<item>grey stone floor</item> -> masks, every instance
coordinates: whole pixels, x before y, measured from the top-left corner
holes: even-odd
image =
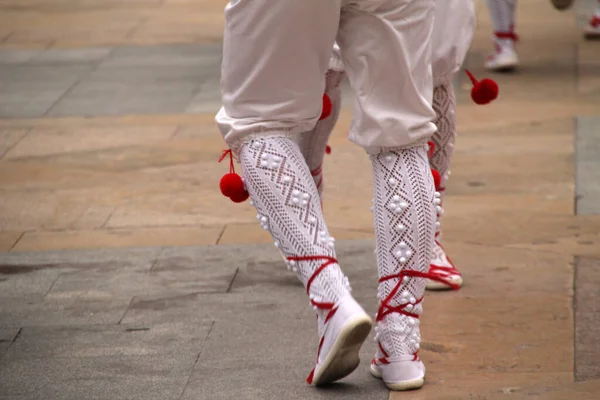
[[[375,348],[370,340],[362,349],[363,363],[359,370],[341,382],[319,391],[307,385],[303,381],[313,366],[318,339],[313,315],[301,284],[282,265],[280,255],[269,245],[233,247],[177,248],[153,248],[101,251],[44,252],[0,255],[0,398],[8,400],[81,399],[254,399],[387,399],[388,392],[380,382],[369,376],[367,368]],[[372,242],[340,242],[338,255],[354,285],[354,295],[373,313],[376,279],[372,256]]]
[[[600,117],[581,117],[576,119],[577,127],[575,152],[576,162],[576,214],[581,215],[600,214]]]
[[[60,49],[42,50],[0,50],[0,118],[17,118],[51,116],[84,116],[195,112],[213,112],[220,107],[219,74],[221,58],[221,46],[211,44],[193,45],[162,45],[109,48]]]

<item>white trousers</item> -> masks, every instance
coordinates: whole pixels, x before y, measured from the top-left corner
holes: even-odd
[[[446,84],[450,84],[463,63],[467,53],[471,45],[476,26],[476,16],[473,0],[435,0],[435,17],[433,33],[432,52],[432,66],[435,86]]]
[[[434,16],[434,0],[231,0],[225,10],[225,27],[221,82],[223,106],[215,118],[229,147],[236,151],[244,141],[256,136],[291,136],[311,130],[320,116],[325,82],[324,77],[329,65],[334,42],[339,43],[344,67],[357,98],[350,135],[350,139],[371,154],[424,143],[436,130],[432,106],[433,82],[431,63],[431,45]]]
[[[459,70],[471,45],[476,27],[476,15],[473,0],[435,0],[435,16],[432,40],[432,72],[435,86],[451,84],[454,76]],[[330,62],[329,69],[337,71],[345,71],[340,49],[336,42],[333,48],[333,52]]]

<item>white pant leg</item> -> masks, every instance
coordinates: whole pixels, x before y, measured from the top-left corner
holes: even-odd
[[[289,136],[312,129],[321,113],[324,79],[338,27],[341,4],[339,0],[233,0],[225,7],[225,26],[223,56],[221,73],[222,107],[215,118],[227,143],[236,153],[242,142],[254,134],[281,136]]]
[[[356,93],[355,111],[349,138],[372,155],[386,150],[412,146],[425,142],[437,130],[432,121],[436,117],[432,107],[433,83],[431,65],[431,40],[434,17],[433,0],[351,0],[342,9],[338,40],[349,80]]]
[[[454,76],[459,70],[470,47],[476,26],[476,18],[473,0],[435,0],[435,17],[432,46],[433,50],[433,62],[432,66],[435,86],[443,84],[450,84]]]

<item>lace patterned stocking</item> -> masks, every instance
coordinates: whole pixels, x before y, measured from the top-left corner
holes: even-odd
[[[515,21],[515,12],[516,0],[487,0],[487,4],[489,9],[493,27],[495,32],[513,32]]]
[[[425,289],[425,280],[431,259],[436,217],[434,203],[434,186],[428,161],[427,146],[420,146],[415,148],[398,150],[371,156],[374,176],[374,203],[373,207],[376,239],[376,253],[379,281],[378,297],[380,304],[377,316],[378,327],[375,339],[379,343],[378,358],[384,362],[386,357],[402,357],[410,359],[418,359],[417,354],[420,342],[419,317],[422,312],[422,301]]]
[[[515,14],[516,0],[487,0],[487,4],[489,9],[494,31],[494,39],[497,50],[499,45],[501,47],[509,46],[513,47],[517,37],[514,31],[515,23]]]
[[[299,138],[299,145],[305,160],[310,170],[320,196],[322,196],[323,190],[323,162],[329,138],[339,117],[342,102],[340,85],[345,76],[344,72],[329,70],[326,75],[326,91],[332,102],[332,111],[330,116],[322,120],[318,121],[313,130],[302,133]]]
[[[433,155],[430,160],[431,167],[440,173],[441,177],[441,185],[439,192],[443,196],[448,179],[450,175],[450,165],[454,150],[456,135],[456,104],[455,93],[452,85],[441,85],[434,88],[433,107],[436,113],[436,118],[435,123],[438,129],[431,139],[434,144],[434,150]],[[437,210],[438,212],[438,224],[436,224],[436,240],[441,241],[441,226],[440,222],[443,212],[439,203]]]
[[[242,167],[245,184],[258,213],[257,217],[263,228],[269,231],[275,241],[275,245],[288,261],[288,267],[296,273],[309,292],[311,303],[317,312],[319,323],[319,337],[321,335],[328,309],[320,305],[334,303],[350,291],[348,282],[335,260],[334,238],[330,236],[322,214],[319,195],[309,170],[296,143],[289,138],[275,137],[253,139],[241,148],[239,156]],[[308,260],[298,260],[298,258],[311,258]]]

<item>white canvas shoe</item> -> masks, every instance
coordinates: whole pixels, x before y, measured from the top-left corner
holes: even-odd
[[[503,43],[496,42],[495,47],[495,51],[486,58],[485,64],[485,68],[491,71],[502,72],[507,72],[516,69],[519,65],[519,61],[518,56],[515,50],[513,41],[503,41]]]
[[[552,5],[558,10],[562,11],[565,10],[569,9],[573,4],[575,0],[551,0]]]
[[[415,356],[395,357],[385,357],[373,359],[370,368],[370,372],[375,378],[382,379],[386,385],[390,390],[399,391],[412,390],[421,388],[424,384],[426,370],[424,365],[416,355]],[[378,353],[382,351],[384,349],[379,349]]]
[[[461,286],[462,288],[463,280],[461,273],[456,269],[454,265],[448,257],[440,243],[436,240],[434,243],[433,252],[433,256],[428,273],[431,276],[436,278],[434,279],[428,279],[426,285],[426,290],[458,290]]]
[[[406,311],[406,306],[411,302],[403,306],[390,308],[387,317],[378,320],[378,325],[376,329],[375,341],[378,347],[374,358],[371,363],[370,371],[373,376],[383,380],[388,389],[396,391],[401,391],[419,389],[424,385],[425,373],[425,367],[418,355],[420,339],[418,315]],[[402,347],[406,347],[405,354],[390,356],[381,342],[394,343],[402,343]],[[413,305],[418,307],[422,299]]]
[[[371,331],[372,320],[350,294],[340,299],[336,304],[332,305],[325,319],[325,329],[320,341],[316,366],[307,379],[307,383],[314,385],[321,385],[333,382],[345,377],[354,371],[360,363],[359,350]],[[320,308],[330,308],[325,304],[312,301],[313,305]]]
[[[590,39],[595,40],[600,39],[600,15],[594,15],[589,21],[588,23],[584,29],[584,34],[586,38],[586,39]]]

